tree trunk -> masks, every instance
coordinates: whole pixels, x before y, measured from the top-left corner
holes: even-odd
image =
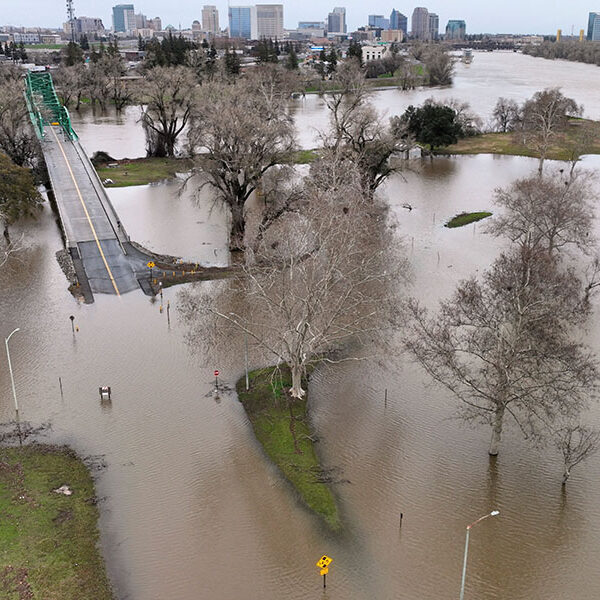
[[[5,223],[4,225],[3,236],[8,241],[6,242],[10,244],[9,226],[8,223]]]
[[[565,486],[570,476],[570,466],[567,464],[565,464],[562,482],[562,485]]]
[[[290,389],[290,393],[293,398],[301,398],[305,395],[305,391],[302,388],[302,374],[303,370],[300,365],[291,365],[292,381],[292,386]]]
[[[539,160],[538,167],[538,173],[541,178],[543,174],[543,168],[545,157],[542,155]]]
[[[499,405],[496,409],[494,419],[492,426],[492,433],[489,451],[489,456],[497,456],[499,452],[499,446],[501,439],[502,430],[503,426],[503,420],[505,409],[505,405]]]
[[[245,223],[244,205],[237,202],[231,206],[231,219],[232,217],[230,236],[230,250],[243,252],[245,249],[244,237],[245,239]]]

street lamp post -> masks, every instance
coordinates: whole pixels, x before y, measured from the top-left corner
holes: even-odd
[[[5,344],[8,363],[11,381],[14,404],[15,409],[16,421],[19,433],[19,440],[21,446],[22,444],[22,440],[20,428],[19,409],[14,379],[10,355],[8,343],[13,334],[21,330],[19,328],[15,328],[5,340]]]
[[[469,540],[470,529],[480,522],[484,520],[489,517],[496,516],[499,514],[499,510],[494,510],[487,514],[481,517],[466,527],[466,535],[462,576],[460,595],[460,600],[464,600],[464,590],[465,584],[467,563]]]

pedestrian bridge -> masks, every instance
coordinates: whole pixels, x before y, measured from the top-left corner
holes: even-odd
[[[26,80],[26,99],[32,123],[40,141],[65,238],[66,247],[72,257],[83,294],[87,302],[93,302],[93,293],[121,294],[140,288],[146,293],[152,293],[147,263],[151,258],[130,244],[130,240],[92,164],[72,127],[68,111],[59,101],[49,72],[28,72]]]

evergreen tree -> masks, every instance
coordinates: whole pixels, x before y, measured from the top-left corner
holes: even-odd
[[[362,67],[363,62],[362,61],[362,47],[359,43],[354,40],[352,40],[349,46],[347,53],[347,57],[356,59]]]
[[[336,71],[337,67],[337,54],[334,48],[331,48],[331,50],[327,58],[328,65],[327,66],[327,75],[331,75]]]
[[[241,61],[238,55],[235,51],[235,49],[231,51],[227,47],[224,57],[224,63],[226,72],[230,75],[236,76],[239,75],[241,68]]]
[[[66,67],[72,66],[83,62],[83,52],[80,46],[76,43],[71,41],[68,44],[65,50],[63,50],[63,61]]]
[[[143,51],[146,49],[146,45],[141,35],[142,34],[138,34],[138,49],[139,51]]]
[[[85,51],[89,50],[89,42],[88,38],[86,34],[83,34],[80,39],[80,45],[81,49]]]
[[[290,45],[286,61],[285,62],[285,67],[289,70],[297,70],[299,66],[298,58],[294,46]]]

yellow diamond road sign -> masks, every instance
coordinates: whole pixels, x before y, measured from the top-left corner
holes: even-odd
[[[325,555],[323,555],[316,564],[316,566],[322,569],[327,568],[332,561],[332,558],[329,557]]]
[[[320,570],[320,575],[323,576],[327,574],[328,574],[328,567],[325,567]]]
[[[156,266],[154,262],[151,261],[147,263],[147,267],[152,268]]]

